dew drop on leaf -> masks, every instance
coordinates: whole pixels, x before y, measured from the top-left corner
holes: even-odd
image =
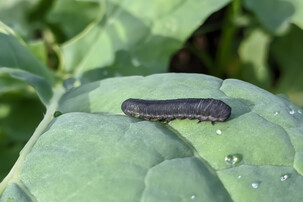
[[[279,112],[275,112],[274,115],[275,116],[279,114]]]
[[[192,200],[196,198],[196,195],[192,195],[190,198],[191,200],[192,198]]]
[[[295,111],[293,109],[288,112],[292,115],[295,114]]]
[[[229,156],[228,154],[225,158],[225,161],[227,165],[230,165],[234,166],[242,160],[242,155],[238,154],[230,154]]]
[[[217,129],[216,132],[217,135],[221,135],[222,133],[223,132],[219,129]]]
[[[290,177],[290,174],[283,174],[280,178],[280,179],[282,182],[286,180]]]
[[[53,115],[55,118],[63,114],[61,113],[63,112],[58,111],[55,111]]]
[[[251,184],[252,188],[257,189],[259,187],[260,183],[261,182],[254,182]]]

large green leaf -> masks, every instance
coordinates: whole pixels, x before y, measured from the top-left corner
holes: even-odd
[[[199,0],[195,1],[187,0],[178,0],[156,1],[148,2],[137,0],[127,0],[123,1],[111,0],[107,0],[105,14],[102,20],[94,26],[92,26],[77,37],[62,46],[63,56],[66,71],[81,74],[88,71],[92,71],[98,68],[122,68],[116,66],[117,64],[127,63],[130,70],[122,71],[123,75],[129,75],[134,73],[141,74],[145,74],[157,72],[165,72],[168,64],[169,58],[173,52],[180,48],[184,41],[208,16],[228,3],[230,0]],[[116,75],[113,71],[103,73],[109,76]],[[101,73],[99,78],[105,77]]]
[[[54,4],[47,15],[47,21],[53,24],[51,25],[58,27],[64,34],[69,39],[73,37],[82,31],[91,23],[102,16],[102,9],[99,7],[104,6],[100,2],[96,1],[88,1],[80,0],[82,1],[68,0],[63,1],[55,1]]]
[[[280,0],[245,0],[244,2],[246,7],[255,13],[255,14],[263,25],[269,30],[273,32],[282,32],[286,30],[289,26],[290,22],[294,22],[303,29],[303,4],[301,0],[286,0],[288,1]]]
[[[108,79],[84,85],[70,90],[62,96],[58,93],[52,101],[52,107],[48,109],[44,119],[23,151],[11,172],[0,186],[0,190],[4,191],[0,201],[11,199],[28,201],[32,200],[45,201],[176,201],[253,201],[262,200],[299,201],[303,196],[303,166],[302,162],[303,158],[303,114],[302,110],[286,100],[250,84],[234,79],[221,80],[217,78],[204,75],[188,74],[161,74],[145,77],[138,76]],[[120,104],[129,97],[147,99],[202,98],[210,97],[222,100],[232,107],[232,115],[228,121],[215,123],[205,122],[197,124],[197,120],[175,120],[167,124],[142,120],[123,115]],[[56,110],[64,114],[56,113],[57,118],[51,118]]]

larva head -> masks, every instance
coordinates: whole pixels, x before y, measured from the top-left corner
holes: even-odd
[[[210,110],[210,114],[211,116],[216,118],[216,121],[224,121],[230,117],[231,113],[231,107],[222,101],[218,100],[216,100],[212,99],[213,104],[210,106],[212,106]]]
[[[124,101],[121,106],[122,111],[127,115],[138,117],[139,115],[139,108],[137,102],[136,104],[136,99],[128,99]]]

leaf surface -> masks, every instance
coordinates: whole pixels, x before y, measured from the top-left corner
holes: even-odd
[[[146,77],[137,76],[107,79],[71,89],[60,98],[57,110],[64,114],[53,119],[46,125],[43,133],[29,153],[13,181],[9,181],[1,200],[3,201],[17,193],[22,196],[38,200],[71,201],[99,200],[110,201],[167,201],[236,201],[269,199],[287,201],[302,198],[303,178],[303,166],[302,162],[303,152],[302,129],[303,117],[302,110],[285,99],[272,94],[248,83],[233,79],[221,80],[211,76],[191,74],[159,74]],[[128,98],[159,99],[188,98],[209,98],[221,99],[232,107],[232,115],[227,122],[218,122],[213,125],[208,121],[197,124],[197,120],[175,120],[165,124],[124,116],[121,110],[121,103]]]

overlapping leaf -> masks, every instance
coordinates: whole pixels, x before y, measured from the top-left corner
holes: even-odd
[[[4,75],[27,82],[35,88],[38,94],[45,105],[47,105],[52,95],[51,85],[53,85],[53,76],[50,71],[29,52],[25,46],[20,43],[9,28],[0,22],[0,41],[1,45],[0,54],[0,73],[2,76]],[[7,81],[7,78],[0,77],[1,80]],[[12,85],[16,85],[13,82]]]
[[[277,33],[285,31],[289,26],[291,22],[292,22],[303,28],[303,4],[301,0],[289,0],[285,1],[281,0],[245,0],[244,2],[246,7],[255,13],[260,22],[269,30],[273,32],[277,32]]]
[[[106,3],[106,12],[102,20],[90,29],[88,29],[76,38],[62,46],[65,65],[65,70],[69,72],[75,72],[79,74],[97,69],[107,67],[111,70],[105,69],[96,73],[101,74],[99,78],[111,76],[118,74],[128,75],[136,73],[139,74],[145,74],[159,72],[165,72],[168,64],[169,58],[173,52],[180,48],[186,38],[212,13],[225,5],[229,0],[201,1],[180,1],[182,0],[156,1],[148,2],[128,0],[120,1],[108,0]],[[128,65],[129,72],[121,70],[121,65],[116,66],[123,63]]]

